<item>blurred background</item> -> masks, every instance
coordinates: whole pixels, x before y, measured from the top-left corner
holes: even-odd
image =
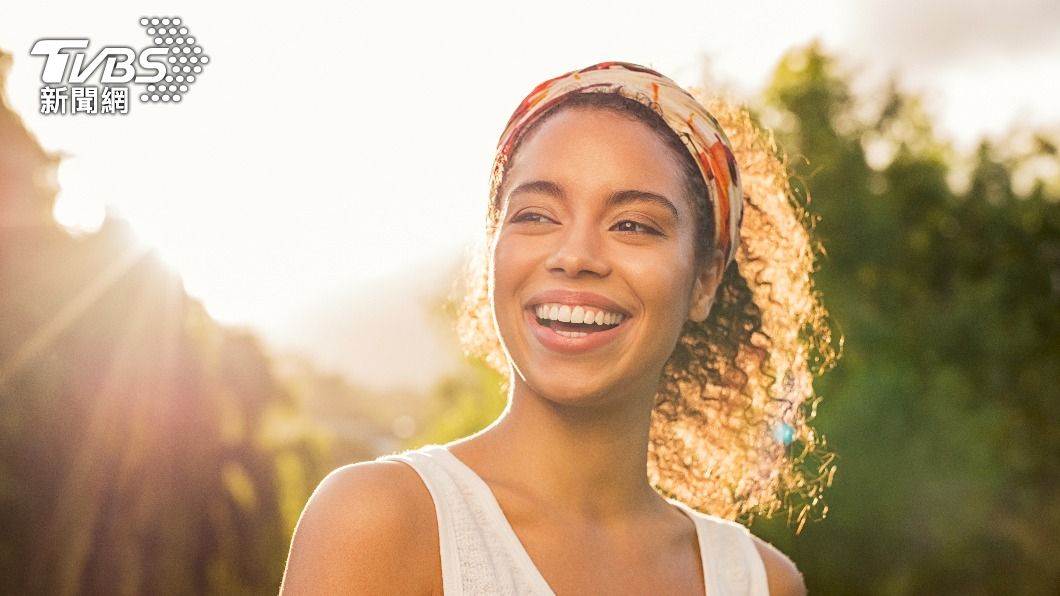
[[[0,23],[0,594],[275,594],[294,526],[311,490],[334,467],[473,432],[487,425],[505,405],[496,373],[459,353],[452,328],[459,267],[480,239],[492,149],[512,109],[539,80],[607,59],[638,62],[745,104],[776,134],[825,251],[815,278],[845,340],[843,359],[819,380],[816,425],[837,455],[826,515],[797,532],[784,516],[754,519],[750,528],[788,553],[805,575],[811,594],[1060,594],[1060,67],[1060,6],[1051,0],[807,3],[613,2],[591,6],[432,3],[336,8],[313,1],[271,8],[186,2],[180,9],[151,3],[49,4],[8,6]],[[28,53],[37,38],[90,37],[90,58],[102,45],[148,46],[140,16],[181,16],[212,60],[180,105],[133,104],[126,116],[40,115],[41,59]]]

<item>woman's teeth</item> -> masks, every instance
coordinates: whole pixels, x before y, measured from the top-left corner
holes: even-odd
[[[543,304],[535,306],[535,314],[540,319],[579,324],[615,325],[621,322],[624,317],[621,313],[608,312],[591,307],[575,306],[556,304]],[[556,330],[562,335],[570,337],[580,337],[587,334],[575,331],[567,332]]]
[[[560,335],[566,337],[575,338],[588,336],[588,332],[569,331],[559,330],[555,330],[555,332]]]

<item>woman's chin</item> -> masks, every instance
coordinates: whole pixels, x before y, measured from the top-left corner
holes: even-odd
[[[529,379],[527,383],[532,392],[542,398],[558,405],[573,407],[592,407],[602,405],[615,398],[618,392],[618,388],[615,383],[599,378],[599,372],[594,376],[578,373],[582,371],[568,371],[567,373],[551,371],[546,375],[536,378]]]

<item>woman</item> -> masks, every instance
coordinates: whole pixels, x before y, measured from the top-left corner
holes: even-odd
[[[817,334],[804,346],[799,331],[826,333],[824,314],[808,281],[813,255],[800,212],[791,202],[782,166],[742,113],[724,110],[738,131],[735,151],[718,123],[694,97],[660,74],[638,65],[608,61],[541,83],[519,106],[501,137],[494,166],[487,226],[488,252],[476,271],[460,328],[469,348],[509,374],[508,408],[492,425],[470,437],[340,468],[326,478],[309,501],[296,530],[281,593],[429,594],[805,594],[802,576],[787,557],[727,517],[778,509],[780,498],[800,491],[815,501],[823,480],[804,471],[807,458],[819,445],[801,407],[812,394],[806,348],[820,348]],[[742,184],[737,159],[747,160]]]

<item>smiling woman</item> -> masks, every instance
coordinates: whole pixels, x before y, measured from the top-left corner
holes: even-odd
[[[637,65],[609,61],[541,83],[517,109],[500,140],[493,173],[486,231],[487,249],[470,270],[471,288],[461,322],[462,340],[508,377],[509,405],[493,424],[473,436],[339,468],[322,483],[307,506],[295,534],[282,590],[287,594],[329,593],[562,594],[803,594],[806,586],[790,559],[734,521],[810,499],[798,512],[801,526],[833,470],[809,422],[813,403],[811,355],[827,363],[834,359],[824,312],[809,281],[814,250],[773,147],[739,110],[717,106],[735,142],[695,97],[658,73]]]

